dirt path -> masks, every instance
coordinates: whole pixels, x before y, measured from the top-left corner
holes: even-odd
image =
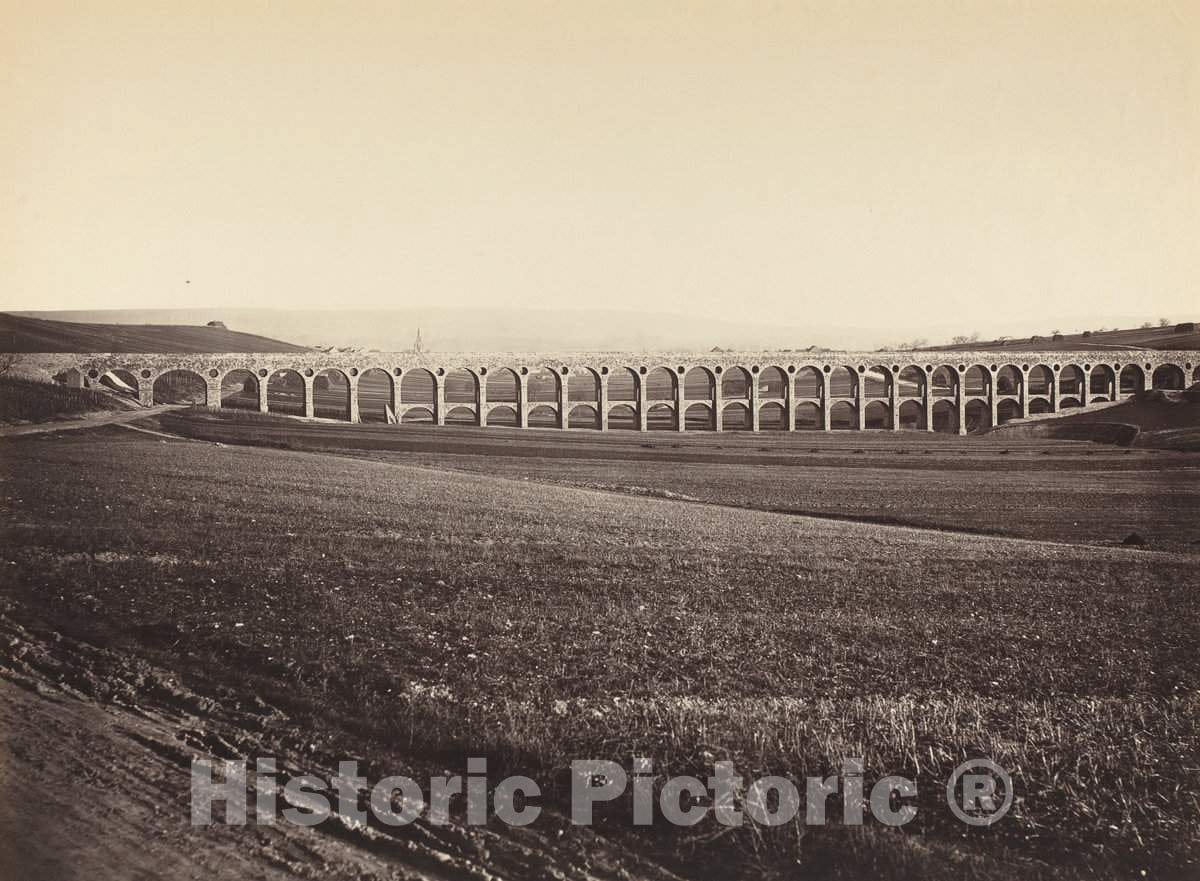
[[[102,412],[89,415],[78,419],[23,425],[0,426],[0,437],[11,437],[81,429],[130,422],[183,408],[189,405],[165,404],[142,409],[117,412]]]
[[[260,700],[226,695],[219,700],[192,692],[168,672],[137,658],[52,633],[32,632],[0,614],[0,877],[36,881],[76,879],[186,879],[201,878],[312,879],[484,881],[523,877],[676,879],[657,865],[625,853],[587,830],[566,828],[567,835],[504,827],[431,826],[422,818],[400,829],[351,826],[334,817],[311,829],[292,824],[191,827],[189,766],[194,756],[216,759],[271,755],[278,759],[281,780],[302,772],[332,778],[333,760],[285,747],[304,738],[282,711]],[[253,791],[247,801],[253,817]]]

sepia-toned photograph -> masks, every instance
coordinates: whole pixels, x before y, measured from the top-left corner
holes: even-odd
[[[4,881],[1089,881],[1200,880],[1200,3],[1195,0],[749,0],[392,0],[0,2],[0,878]]]

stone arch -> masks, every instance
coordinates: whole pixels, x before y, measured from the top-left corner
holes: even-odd
[[[543,402],[543,404],[531,407],[527,416],[527,427],[534,428],[560,428],[559,417],[556,409]]]
[[[404,411],[400,421],[403,424],[425,424],[432,425],[435,421],[432,407],[424,406],[414,406]]]
[[[350,382],[348,377],[342,370],[335,368],[327,368],[316,374],[313,385],[313,408],[315,417],[349,421],[350,417]]]
[[[140,384],[138,378],[130,371],[119,367],[105,372],[99,379],[99,384],[110,390],[119,394],[135,398],[139,397]],[[78,379],[74,380],[74,387],[83,387],[83,374],[72,369],[72,371]]]
[[[688,431],[712,431],[715,427],[712,408],[710,404],[702,403],[693,403],[685,409],[685,426]]]
[[[1060,394],[1066,396],[1081,397],[1085,392],[1085,378],[1083,370],[1077,365],[1071,364],[1063,367],[1059,375],[1059,386]]]
[[[659,403],[650,407],[647,412],[647,430],[675,430],[677,427],[675,419],[675,411],[672,405],[664,403]]]
[[[1107,365],[1102,364],[1093,366],[1089,380],[1089,394],[1093,400],[1109,400],[1115,381],[1115,372]]]
[[[899,406],[899,427],[903,430],[925,430],[925,413],[923,405],[919,402],[914,400],[906,400]]]
[[[684,394],[686,399],[712,400],[715,386],[714,374],[706,368],[701,366],[696,366],[687,371],[684,378]],[[711,423],[711,407],[708,417]]]
[[[476,414],[471,408],[461,405],[448,405],[444,421],[446,425],[468,426],[478,425],[478,420]]]
[[[1145,376],[1141,367],[1132,364],[1126,366],[1120,371],[1118,392],[1120,396],[1128,396],[1143,391],[1145,387]]]
[[[723,399],[749,399],[751,379],[749,372],[740,366],[734,366],[726,368],[721,377],[721,393]]]
[[[985,431],[991,428],[991,412],[988,404],[980,400],[972,400],[967,402],[965,409],[966,429],[968,433],[973,433]]]
[[[610,407],[608,418],[608,427],[612,430],[637,430],[639,427],[637,413],[633,406],[623,403]]]
[[[174,369],[161,373],[154,379],[152,391],[154,404],[180,404],[203,405],[207,403],[207,382],[202,376],[192,370]]]
[[[935,432],[948,433],[958,433],[958,412],[956,404],[950,400],[944,398],[935,401],[932,408],[932,427]]]
[[[1191,380],[1194,384],[1196,382],[1200,382],[1200,365],[1199,365],[1192,370]]]
[[[991,380],[991,374],[986,368],[980,365],[972,365],[965,372],[963,376],[963,390],[966,396],[986,396],[989,392]]]
[[[850,367],[840,366],[833,368],[828,375],[828,387],[830,397],[855,397],[858,384],[858,378],[856,374]]]
[[[1010,398],[998,402],[997,406],[997,422],[1001,425],[1013,420],[1021,418],[1021,408],[1017,401]]]
[[[780,403],[772,401],[760,406],[759,413],[759,429],[770,431],[787,429],[787,417],[785,407]]]
[[[221,378],[219,394],[221,408],[255,411],[259,409],[259,379],[252,370],[241,368],[227,371]]]
[[[1002,366],[996,374],[996,395],[1019,395],[1023,385],[1023,375],[1018,367],[1010,364]]]
[[[486,380],[487,399],[489,403],[518,403],[520,386],[518,377],[515,371],[510,368],[502,367],[488,373]],[[491,423],[490,414],[487,422]]]
[[[1182,368],[1173,364],[1164,364],[1155,369],[1152,374],[1151,387],[1155,389],[1174,390],[1183,390],[1186,386],[1186,377]]]
[[[568,400],[573,402],[578,401],[599,401],[600,395],[600,383],[599,374],[590,368],[585,368],[574,370],[568,375],[567,382]],[[596,411],[593,407],[592,414],[596,416]]]
[[[896,379],[899,397],[915,398],[923,396],[926,381],[924,371],[914,365],[907,365],[899,373]]]
[[[286,415],[305,416],[305,380],[298,371],[290,369],[280,369],[272,372],[267,380],[267,403],[269,412]]]
[[[475,404],[478,399],[478,380],[474,373],[464,368],[457,368],[448,371],[443,380],[443,389],[444,401],[447,405],[458,404]]]
[[[1029,396],[1040,395],[1050,395],[1053,387],[1053,372],[1050,367],[1043,364],[1037,364],[1028,373],[1028,392]]]
[[[528,398],[529,403],[556,403],[559,399],[559,392],[560,376],[548,367],[541,367],[530,370],[526,383]]]
[[[890,396],[891,378],[892,374],[886,366],[877,365],[867,369],[861,377],[864,397],[870,399],[888,398]]]
[[[749,407],[742,401],[734,401],[722,406],[722,430],[728,431],[751,430]]]
[[[759,394],[761,398],[785,399],[786,395],[788,382],[786,373],[779,366],[769,366],[760,373],[758,381],[759,387]]]
[[[1059,410],[1077,408],[1081,406],[1080,399],[1073,396],[1060,398],[1059,405]]]
[[[1053,412],[1053,408],[1050,402],[1047,398],[1039,396],[1040,397],[1032,397],[1029,402],[1029,413],[1032,415],[1039,415]]]
[[[608,400],[614,402],[630,402],[638,400],[639,380],[638,374],[631,369],[623,367],[612,370],[609,376],[607,384],[608,390]]]
[[[393,378],[386,370],[377,367],[364,370],[359,377],[357,385],[360,421],[366,423],[386,423],[393,403]]]
[[[493,406],[489,405],[487,421],[489,427],[519,427],[519,419],[517,411],[515,407],[502,405],[498,406]]]
[[[400,384],[400,403],[406,405],[421,405],[432,412],[436,406],[436,380],[432,372],[422,367],[404,371],[401,377]]]
[[[568,428],[575,429],[588,429],[597,430],[601,427],[597,409],[589,404],[579,404],[570,409],[568,417]]]
[[[674,400],[676,391],[676,375],[665,367],[657,367],[649,371],[644,380],[647,400]]]
[[[797,398],[820,399],[824,393],[824,376],[818,368],[811,366],[806,366],[799,369],[795,375],[794,382],[794,393]]]
[[[958,380],[958,374],[954,369],[948,366],[943,365],[935,368],[930,376],[930,390],[933,398],[944,398],[953,397],[957,394]]]
[[[880,400],[870,400],[864,410],[865,428],[870,429],[882,429],[886,430],[892,428],[891,409],[888,404]]]
[[[831,430],[849,430],[857,428],[857,410],[855,405],[848,401],[838,401],[830,407],[829,416]]]
[[[822,411],[819,405],[810,401],[798,403],[795,408],[796,430],[822,430]]]

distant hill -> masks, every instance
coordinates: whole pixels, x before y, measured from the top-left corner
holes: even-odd
[[[201,353],[246,352],[306,352],[305,347],[261,336],[233,331],[220,327],[178,325],[82,323],[58,321],[0,313],[0,351],[21,353],[40,352]]]
[[[1088,349],[1102,349],[1191,350],[1200,349],[1200,334],[1194,321],[1160,327],[1087,332],[1055,335],[1047,334],[1034,337],[1009,338],[925,347],[923,351],[966,351],[1001,348],[1017,351],[1070,351]]]
[[[793,326],[785,320],[774,321],[740,305],[720,320],[697,314],[622,311],[605,309],[460,308],[450,305],[434,307],[291,309],[220,308],[148,309],[0,313],[0,351],[61,350],[60,345],[81,346],[88,351],[108,350],[99,335],[130,352],[160,352],[166,338],[171,351],[294,351],[306,348],[347,347],[392,352],[409,350],[419,330],[427,352],[693,351],[810,351],[892,349],[896,344],[881,345],[878,332],[865,324],[838,326]],[[1174,324],[1170,327],[1067,334],[1055,341],[1048,332],[1035,341],[1025,335],[957,345],[923,347],[919,350],[940,351],[1007,348],[1013,351],[1087,349],[1200,349],[1200,334],[1193,330],[1177,333]],[[56,343],[65,327],[86,331],[79,343]],[[245,332],[235,333],[201,326],[216,317]],[[1132,325],[1136,318],[1089,316],[1089,321]],[[936,340],[952,328],[929,326],[919,335]],[[17,337],[21,347],[15,349],[10,321],[30,322]],[[33,322],[53,329],[48,338],[32,331]],[[35,343],[20,342],[23,337],[43,340]],[[1008,327],[993,325],[993,332],[1004,332]]]
[[[408,350],[420,329],[426,352],[710,351],[715,345],[727,350],[801,349],[812,345],[844,347],[867,344],[869,332],[849,327],[795,327],[757,315],[740,305],[719,321],[699,315],[595,309],[520,308],[512,307],[460,308],[452,304],[443,306],[358,309],[353,307],[316,309],[240,309],[100,310],[88,312],[18,313],[21,317],[125,324],[202,324],[211,318],[220,318],[232,326],[314,347],[352,347],[392,352]]]

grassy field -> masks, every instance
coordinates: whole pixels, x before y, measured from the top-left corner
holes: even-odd
[[[223,327],[137,324],[106,324],[60,321],[0,313],[0,352],[118,352],[141,353],[172,352],[299,352],[308,350],[304,347],[260,336],[228,330]]]
[[[1200,506],[1200,455],[1124,449],[1109,445],[996,435],[964,438],[921,432],[800,432],[793,434],[695,433],[614,431],[610,433],[406,426],[345,426],[196,410],[169,414],[160,419],[166,429],[197,438],[364,456],[384,461],[490,474],[647,496],[674,497],[731,506],[1034,539],[1113,545],[1136,532],[1151,544],[1178,550],[1200,550],[1200,529],[1193,514]]]
[[[1059,334],[1056,340],[1049,331],[1035,337],[1007,338],[928,347],[923,351],[969,351],[983,349],[1005,348],[1017,351],[1077,351],[1097,348],[1128,349],[1193,350],[1200,347],[1200,335],[1193,321],[1151,327],[1088,331],[1084,333]]]
[[[1199,839],[1197,695],[1195,555],[1130,549],[1087,547],[823,520],[321,454],[223,446],[104,430],[5,442],[3,594],[11,617],[149,656],[210,691],[224,689],[287,707],[298,738],[334,728],[320,748],[369,756],[396,749],[440,769],[464,754],[487,753],[496,772],[519,771],[542,781],[552,803],[570,758],[653,756],[660,772],[707,772],[715,758],[731,758],[746,773],[825,774],[849,754],[865,756],[868,778],[895,772],[918,780],[920,814],[902,833],[821,828],[721,835],[710,825],[636,835],[615,815],[601,829],[628,847],[654,851],[686,877],[749,877],[809,871],[819,877],[1119,877],[1194,873]],[[1019,797],[1011,817],[989,830],[967,830],[950,818],[940,792],[951,767],[983,754],[1013,771]],[[694,466],[658,461],[659,472],[681,474]],[[764,467],[759,484],[773,483],[781,471]]]
[[[61,385],[14,377],[0,377],[0,423],[38,422],[65,416],[70,416],[111,409],[120,406],[108,394],[90,389],[65,387]]]

